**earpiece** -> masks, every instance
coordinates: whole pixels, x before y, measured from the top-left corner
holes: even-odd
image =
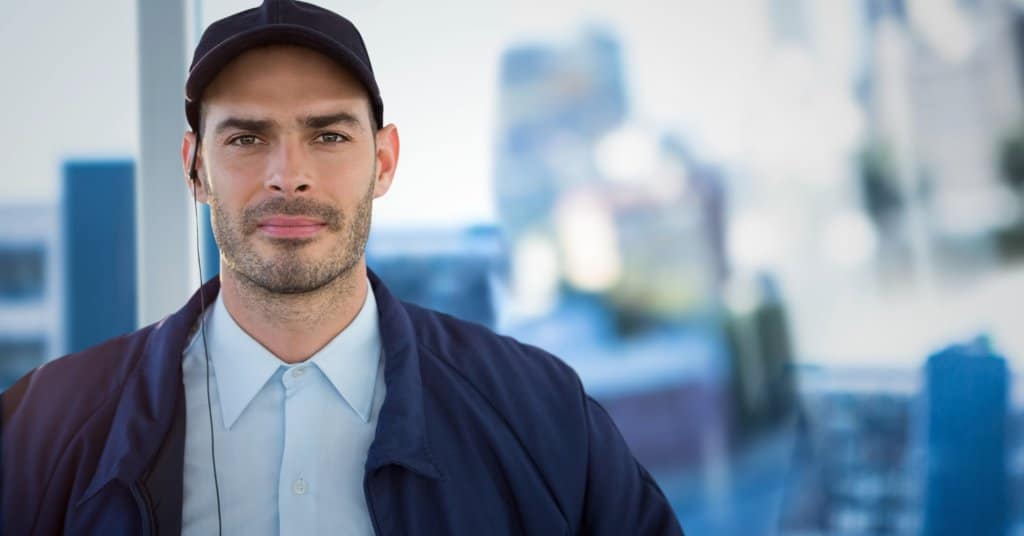
[[[196,135],[195,142],[192,149],[192,153],[190,161],[188,175],[191,181],[193,181],[193,192],[195,195],[195,185],[198,181],[197,164],[197,154],[199,143],[198,132]]]

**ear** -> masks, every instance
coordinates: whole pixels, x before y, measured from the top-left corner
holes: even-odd
[[[394,124],[389,124],[376,132],[376,157],[377,171],[375,179],[374,198],[378,198],[384,195],[390,188],[398,162],[400,146],[398,131]]]
[[[186,184],[189,190],[195,197],[198,202],[207,204],[209,193],[206,187],[205,175],[199,143],[194,132],[187,132],[184,134],[181,152],[182,162]],[[194,176],[189,176],[193,169],[195,172]],[[196,161],[193,164],[192,160],[194,157]]]

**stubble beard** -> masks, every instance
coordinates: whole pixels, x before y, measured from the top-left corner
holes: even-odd
[[[337,281],[344,282],[362,258],[368,238],[371,221],[374,183],[371,179],[368,189],[348,221],[340,211],[331,205],[307,198],[277,198],[247,209],[238,217],[231,216],[215,197],[211,197],[214,235],[226,267],[241,277],[240,283],[271,295],[293,295],[313,293]],[[325,222],[329,236],[304,239],[269,239],[275,251],[268,255],[259,254],[250,244],[258,231],[258,222],[262,217],[274,215],[313,216]],[[310,259],[301,250],[312,241],[325,239],[333,242],[323,258]]]

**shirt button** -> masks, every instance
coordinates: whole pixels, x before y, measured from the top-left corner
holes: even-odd
[[[308,489],[308,485],[303,479],[299,478],[293,484],[293,492],[297,495],[301,495],[305,494]]]
[[[302,376],[305,372],[305,367],[297,367],[292,369],[291,373],[292,377],[293,377],[297,378]]]

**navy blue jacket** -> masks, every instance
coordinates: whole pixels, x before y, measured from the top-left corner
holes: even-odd
[[[378,303],[387,392],[365,466],[364,491],[376,534],[533,535],[592,534],[682,534],[663,493],[631,454],[607,413],[585,393],[576,374],[561,361],[538,349],[498,335],[480,326],[400,301],[371,272],[370,277]],[[38,367],[2,394],[2,524],[5,535],[52,534],[175,534],[180,533],[185,419],[181,363],[183,347],[201,309],[198,292],[185,307],[156,324]],[[203,289],[208,302],[216,296],[220,283],[215,277]]]

